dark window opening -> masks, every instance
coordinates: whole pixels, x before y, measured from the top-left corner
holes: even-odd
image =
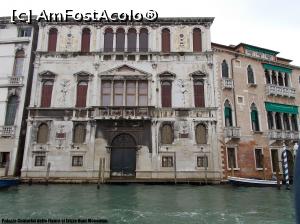
[[[205,154],[205,156],[197,156],[197,167],[202,167],[207,168],[208,166],[208,158]]]
[[[196,52],[201,52],[202,50],[202,45],[201,30],[199,28],[195,28],[193,31],[193,51]]]
[[[139,36],[139,51],[142,52],[148,52],[148,30],[144,28],[143,27],[140,31]]]
[[[128,43],[127,41],[128,52],[136,52],[136,47],[137,37],[136,30],[133,28],[131,28],[128,30],[127,39]]]
[[[254,80],[254,73],[252,68],[250,64],[247,68],[247,72],[248,82],[250,84],[254,84],[255,83]]]
[[[116,32],[116,51],[119,52],[124,52],[125,46],[125,32],[123,28],[118,28]]]
[[[226,60],[223,60],[222,65],[222,78],[229,78],[228,64],[227,64]]]
[[[162,31],[162,52],[165,53],[170,53],[170,30],[166,28],[165,27]]]
[[[0,152],[0,168],[5,168],[8,164],[9,166],[10,154],[9,152]]]
[[[194,81],[194,93],[195,107],[205,107],[205,96],[204,85],[203,81]]]
[[[83,156],[72,156],[72,166],[83,166]]]
[[[161,85],[161,95],[162,103],[162,107],[171,107],[172,105],[172,83],[168,81],[163,81]]]
[[[225,126],[228,127],[232,127],[233,125],[232,115],[232,111],[231,106],[228,100],[226,100],[224,106],[224,110]]]
[[[105,31],[104,36],[104,52],[112,52],[113,50],[113,30],[111,28],[107,28]]]
[[[227,148],[228,164],[228,168],[237,168],[236,159],[236,157],[235,148]]]
[[[77,84],[77,94],[76,107],[86,107],[87,91],[88,87],[88,83],[84,81],[82,81]]]
[[[54,52],[56,51],[57,39],[57,34],[58,32],[56,28],[52,28],[49,30],[48,45],[48,51],[50,52]]]
[[[252,130],[255,131],[260,131],[259,121],[258,112],[256,107],[255,104],[252,104],[251,107],[251,116]]]
[[[35,156],[35,166],[45,166],[45,162],[46,158],[45,156]]]
[[[84,28],[82,32],[81,48],[81,52],[90,52],[90,29],[86,28]]]
[[[162,167],[173,167],[173,157],[171,156],[162,156]]]
[[[51,106],[51,102],[53,86],[53,81],[46,81],[43,83],[42,90],[41,103],[41,107],[49,107]]]
[[[256,168],[259,169],[263,168],[263,156],[262,149],[255,149],[255,154]]]

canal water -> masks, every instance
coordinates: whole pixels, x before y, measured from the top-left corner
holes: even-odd
[[[202,186],[180,185],[146,185],[140,184],[118,185],[102,185],[99,191],[95,185],[59,185],[34,185],[30,186],[26,185],[0,190],[0,218],[16,219],[20,218],[25,219],[49,219],[53,218],[58,219],[76,219],[80,218],[85,219],[107,219],[109,223],[150,223],[175,224],[222,223],[269,224],[273,223],[284,224],[295,223],[295,216],[293,200],[293,191],[281,190],[270,188],[253,188],[225,186]]]

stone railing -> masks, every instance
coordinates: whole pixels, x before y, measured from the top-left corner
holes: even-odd
[[[11,137],[15,135],[15,126],[0,126],[0,136],[7,137]]]
[[[240,138],[241,134],[240,129],[240,127],[225,127],[224,129],[224,133],[226,138]]]
[[[234,80],[229,78],[222,78],[222,89],[230,89],[234,88]]]
[[[291,87],[281,86],[269,84],[267,85],[266,86],[266,91],[267,95],[273,95],[287,97],[295,98],[296,94],[296,89]]]
[[[152,108],[150,107],[140,107],[122,106],[112,106],[108,107],[99,107],[95,108],[93,117],[96,119],[115,118],[124,118],[133,119],[150,118],[151,116]]]
[[[300,139],[300,137],[299,132],[295,131],[283,130],[269,130],[269,134],[268,135],[270,139],[279,140],[283,139],[292,140],[296,140]]]
[[[214,108],[156,108],[153,114],[154,117],[159,118],[168,118],[183,117],[202,118],[216,118],[216,109]]]

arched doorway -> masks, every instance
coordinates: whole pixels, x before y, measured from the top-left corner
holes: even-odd
[[[135,176],[136,164],[136,143],[134,139],[130,134],[123,133],[118,135],[113,139],[111,146],[111,159],[110,164],[111,176]]]

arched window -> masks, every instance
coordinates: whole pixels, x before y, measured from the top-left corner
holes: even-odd
[[[197,80],[195,80],[194,83],[194,93],[195,107],[205,107],[205,98],[204,85],[203,81]]]
[[[49,30],[48,45],[48,51],[50,52],[54,52],[56,51],[57,39],[57,34],[58,32],[56,28],[52,28]]]
[[[275,71],[272,71],[272,83],[273,85],[277,85],[277,80]]]
[[[111,28],[107,28],[105,31],[104,36],[104,52],[112,52],[113,50],[113,30]]]
[[[283,86],[284,85],[283,81],[284,83],[283,75],[280,71],[278,74],[278,84],[279,86]]]
[[[170,30],[166,28],[165,27],[162,31],[162,41],[161,39],[162,45],[162,52],[165,53],[170,53]]]
[[[5,122],[5,126],[13,126],[15,122],[15,119],[18,106],[18,96],[12,95],[14,96],[10,96],[7,103],[6,113]]]
[[[128,46],[128,51],[131,52],[136,52],[136,43],[137,37],[136,30],[134,28],[130,28],[128,31],[127,37],[128,43],[127,48]]]
[[[84,124],[76,124],[74,128],[73,142],[76,143],[84,143],[85,141],[86,133],[86,129]]]
[[[140,28],[139,39],[139,51],[142,52],[148,52],[148,30],[146,28],[142,28],[141,30]]]
[[[281,115],[279,112],[276,112],[275,115],[276,129],[281,130],[282,130],[283,126],[282,128]]]
[[[201,124],[198,124],[196,127],[195,133],[196,137],[196,143],[199,144],[207,144],[207,131],[205,125]]]
[[[297,115],[293,114],[291,118],[292,128],[293,131],[298,131],[298,126]]]
[[[125,32],[123,28],[118,28],[116,32],[116,51],[119,52],[124,52],[125,46]]]
[[[37,138],[37,143],[42,144],[46,144],[48,142],[49,130],[48,125],[44,123],[42,124],[38,127]]]
[[[271,82],[270,76],[268,70],[265,70],[265,76],[267,85],[268,84],[272,83]]]
[[[250,64],[249,66],[248,64],[247,71],[248,84],[254,84],[255,83],[254,78],[254,73],[252,68]]]
[[[227,64],[226,60],[223,60],[222,65],[222,78],[229,78],[228,64]]]
[[[231,127],[233,126],[232,113],[232,109],[230,104],[228,100],[226,100],[224,106],[224,110],[225,126],[227,127]]]
[[[172,83],[169,81],[163,81],[161,85],[161,93],[162,107],[171,107],[172,105]]]
[[[81,52],[90,52],[90,29],[88,28],[84,28],[82,31],[81,49]]]
[[[173,129],[171,125],[172,124],[163,124],[163,126],[161,128],[161,143],[164,144],[172,144],[173,140]]]
[[[79,83],[78,81],[77,88],[77,94],[76,107],[86,107],[87,90],[88,88],[88,82],[84,81],[80,81]]]
[[[41,107],[49,107],[51,106],[51,102],[53,86],[53,81],[45,81],[43,84],[42,88],[41,99]]]
[[[289,115],[285,113],[283,115],[283,119],[284,129],[286,130],[290,130],[289,116],[288,118]]]
[[[269,129],[274,129],[273,116],[273,115],[271,111],[268,111],[267,114],[268,121],[268,125]]]
[[[287,86],[288,88],[289,84],[289,74],[287,73],[285,73],[284,80],[285,86]]]
[[[196,52],[201,52],[202,50],[202,45],[201,30],[199,28],[195,28],[194,30],[193,28],[193,51]]]
[[[255,131],[260,131],[259,120],[257,108],[255,104],[253,103],[251,106],[251,116],[252,130]]]
[[[23,72],[23,66],[24,62],[25,54],[23,50],[19,50],[16,52],[15,59],[14,67],[14,71],[13,75],[16,76],[22,76]]]

